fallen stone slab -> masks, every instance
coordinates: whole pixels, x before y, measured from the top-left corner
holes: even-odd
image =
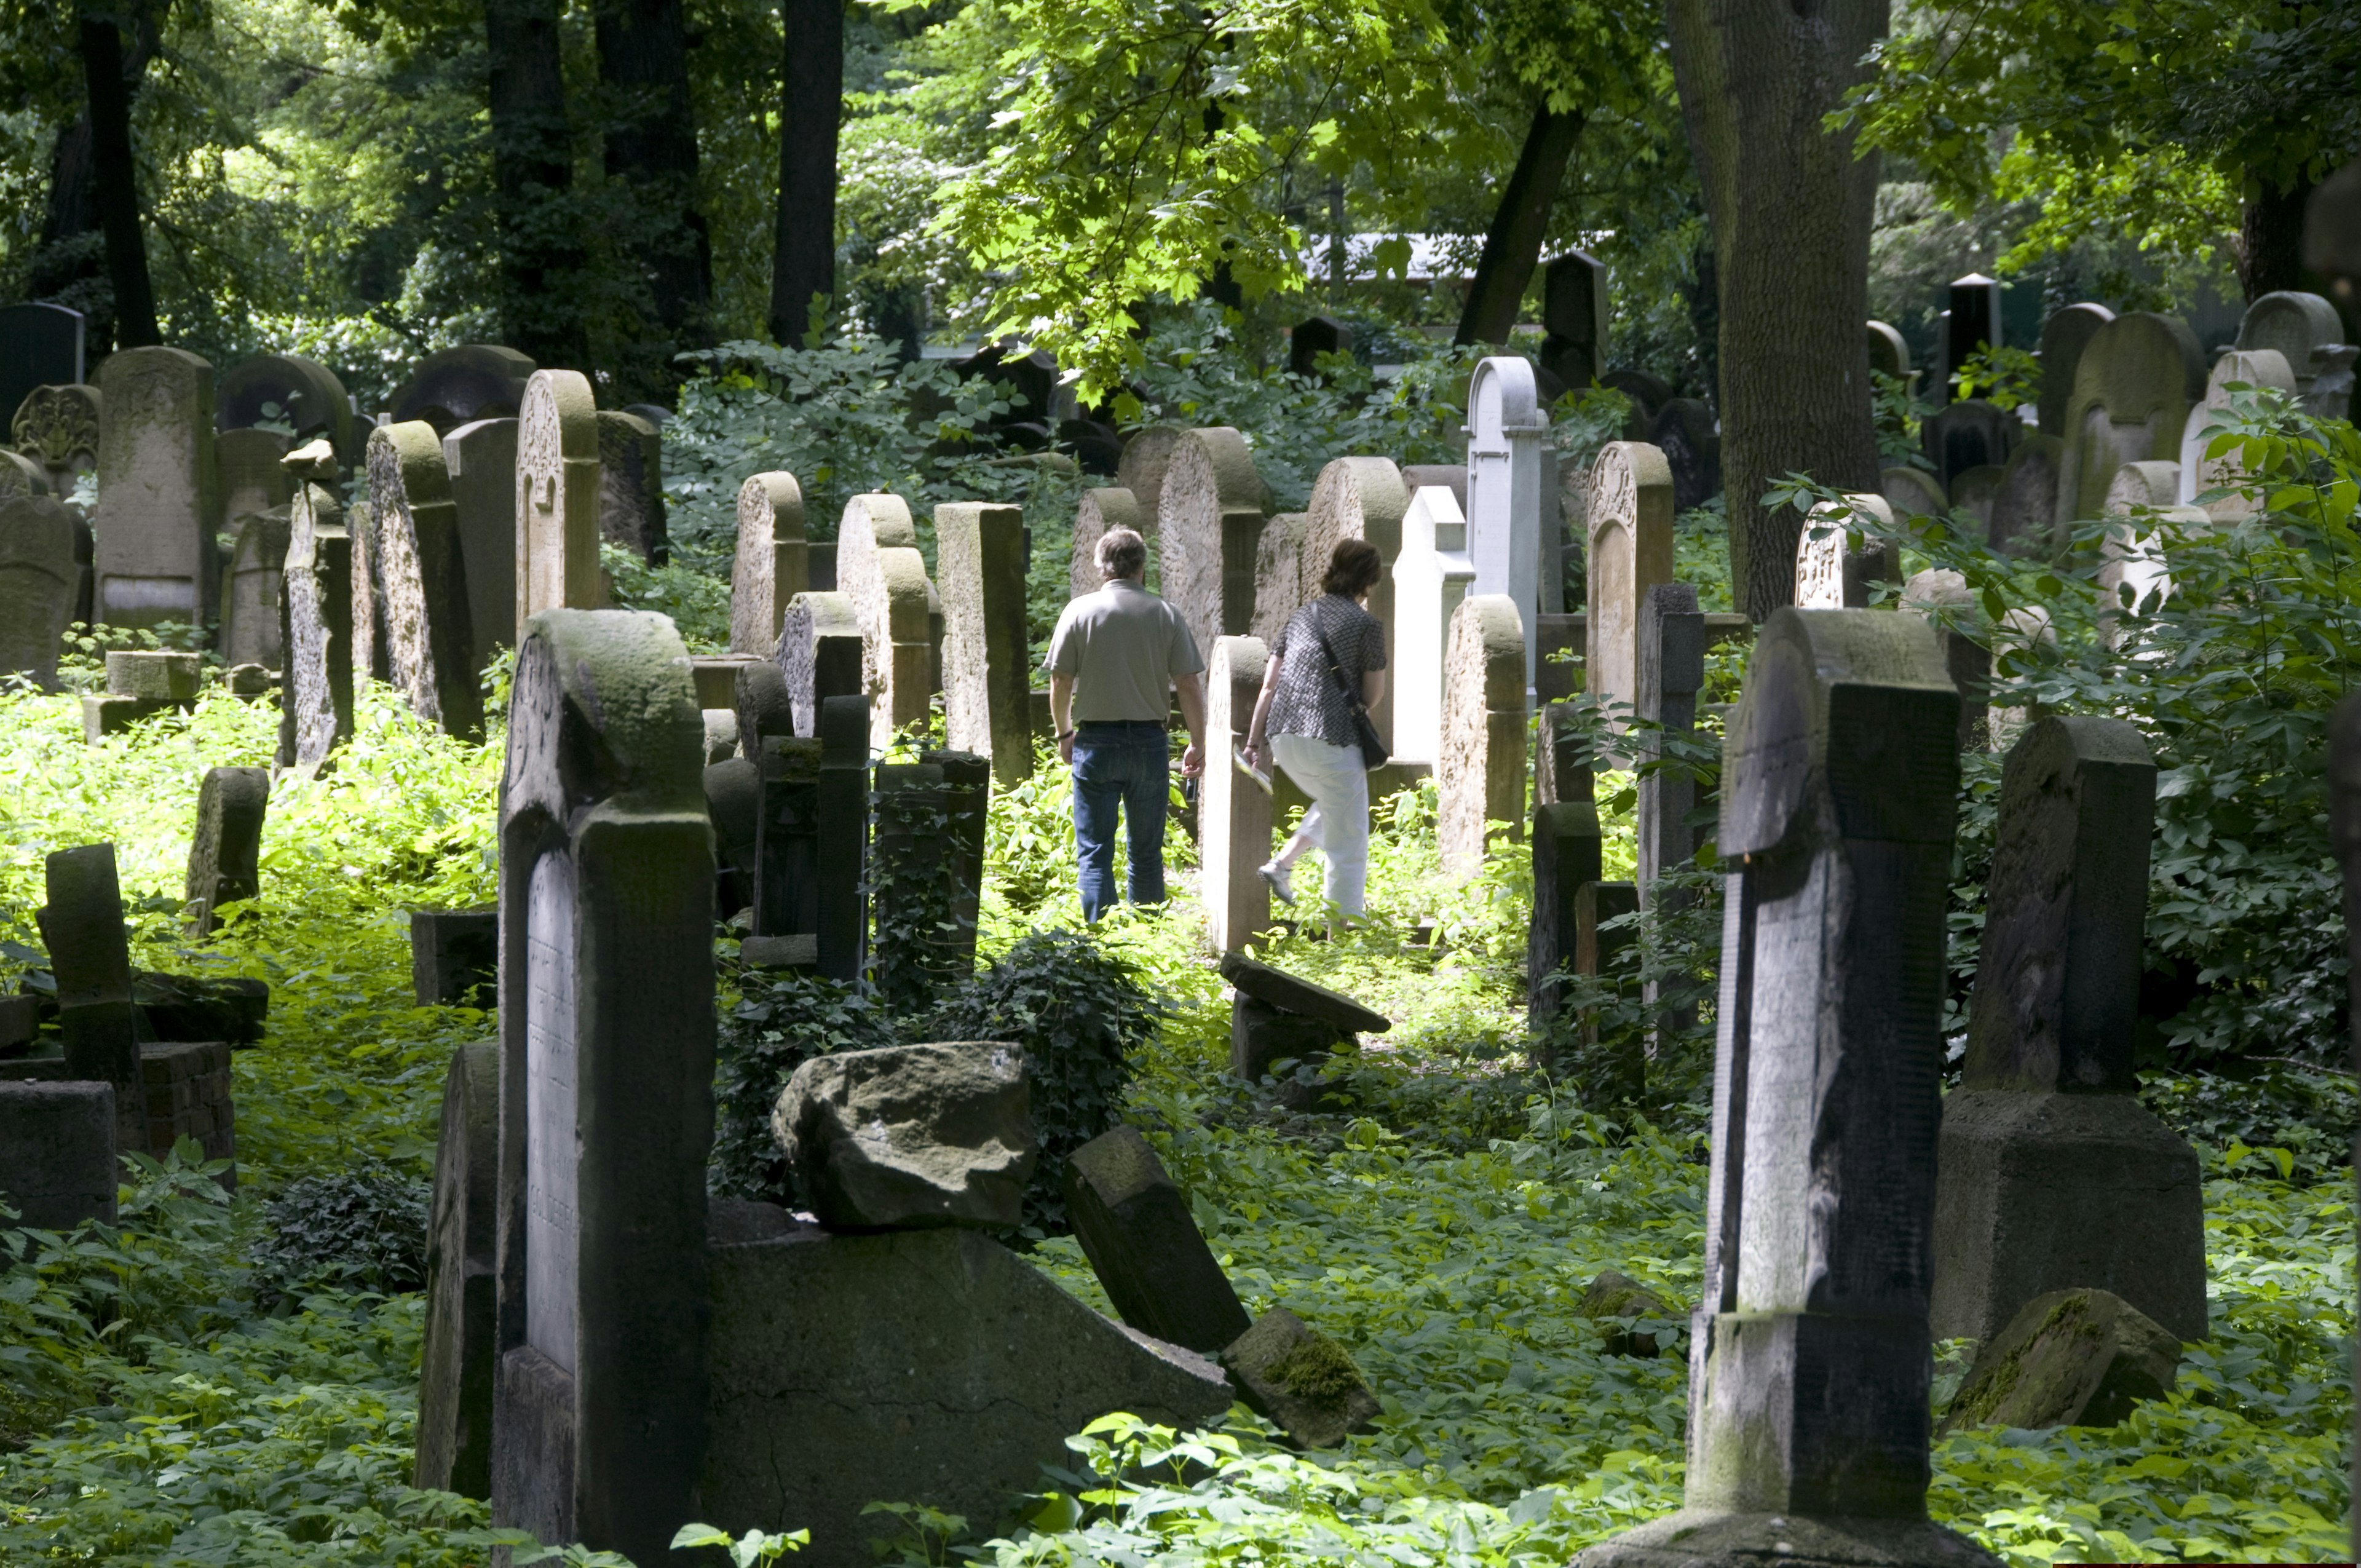
[[[1126,1322],[1148,1334],[1207,1354],[1215,1354],[1250,1330],[1252,1321],[1192,1219],[1187,1199],[1138,1130],[1125,1124],[1085,1144],[1071,1157],[1065,1178],[1065,1198],[1075,1234],[1109,1299]]]
[[[1223,956],[1219,972],[1243,995],[1250,996],[1277,1009],[1314,1019],[1345,1034],[1383,1033],[1390,1028],[1390,1020],[1341,993],[1318,985],[1235,951]]]
[[[1331,1448],[1370,1426],[1381,1409],[1348,1352],[1334,1341],[1315,1332],[1287,1310],[1275,1307],[1223,1352],[1220,1359],[1250,1408],[1279,1426],[1290,1441],[1306,1449]]]
[[[151,1039],[161,1042],[223,1042],[234,1046],[250,1046],[260,1042],[269,1012],[269,982],[244,977],[214,979],[143,970],[133,973],[132,999],[146,1020]]]
[[[1021,1218],[1023,1191],[1037,1159],[1023,1051],[1014,1044],[959,1041],[846,1052],[809,1059],[799,1067],[774,1108],[773,1129],[819,1223],[832,1230],[947,1226],[1014,1228]]]
[[[749,936],[741,940],[740,957],[743,964],[751,968],[818,970],[818,937],[815,933],[777,936]]]
[[[2031,1301],[1982,1349],[1939,1428],[1943,1433],[1967,1425],[2042,1429],[2068,1426],[2113,1426],[2124,1420],[2137,1401],[2164,1398],[2174,1387],[2181,1348],[2180,1338],[2105,1289],[2052,1291]]]
[[[1576,1310],[1581,1317],[1612,1324],[1605,1334],[1604,1347],[1609,1354],[1652,1358],[1671,1346],[1677,1334],[1673,1330],[1639,1327],[1641,1321],[1677,1323],[1686,1320],[1686,1313],[1670,1305],[1653,1292],[1618,1271],[1603,1271],[1587,1287]]]

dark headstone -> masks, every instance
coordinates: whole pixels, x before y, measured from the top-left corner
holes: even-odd
[[[224,433],[269,423],[286,426],[297,444],[324,435],[340,457],[350,462],[358,456],[350,399],[339,378],[324,366],[298,355],[265,354],[243,359],[221,376],[215,393],[215,429]]]
[[[1252,1322],[1195,1224],[1188,1201],[1143,1135],[1124,1124],[1085,1144],[1070,1157],[1064,1185],[1068,1211],[1078,1240],[1119,1316],[1136,1330],[1201,1353],[1214,1355],[1246,1332]]]
[[[2039,350],[2041,378],[2037,405],[2039,433],[2059,439],[2065,438],[2068,411],[2082,352],[2100,328],[2114,319],[2114,312],[2092,302],[2069,305],[2049,315],[2043,327]]]
[[[865,696],[832,696],[820,700],[818,725],[822,751],[815,802],[818,820],[817,916],[818,962],[821,975],[849,983],[860,980],[864,962],[867,922],[863,891],[869,834],[869,707]]]
[[[752,906],[755,894],[760,776],[754,761],[736,756],[703,768],[703,790],[708,817],[715,836],[717,906],[727,917]]]
[[[922,762],[943,770],[944,869],[953,892],[950,915],[953,928],[939,933],[950,970],[955,979],[963,980],[972,975],[981,908],[994,762],[985,757],[960,751],[930,750],[921,752]]]
[[[421,1362],[414,1486],[486,1500],[490,1495],[496,1316],[497,1216],[499,1157],[499,1041],[485,1041],[458,1047],[446,1075],[427,1237],[426,1315]]]
[[[1578,733],[1576,710],[1569,701],[1550,701],[1541,707],[1534,748],[1535,799],[1538,806],[1565,803],[1589,804],[1593,799],[1593,782],[1589,751]]]
[[[50,303],[24,303],[0,308],[0,409],[12,416],[36,387],[73,385],[84,381],[84,321],[81,312]]]
[[[1659,734],[1686,737],[1696,729],[1697,693],[1703,685],[1706,628],[1694,587],[1675,582],[1651,587],[1641,604],[1637,648],[1637,717],[1661,727]],[[1643,903],[1653,901],[1653,885],[1668,872],[1693,861],[1699,835],[1686,821],[1695,804],[1696,782],[1682,769],[1642,770],[1636,784],[1637,881]],[[1643,732],[1644,762],[1662,755],[1662,743],[1648,741]]]
[[[1574,972],[1607,982],[1615,983],[1629,970],[1624,956],[1639,946],[1640,931],[1626,921],[1641,908],[1640,890],[1631,883],[1591,881],[1579,887],[1575,901]],[[1636,1036],[1619,1046],[1610,1057],[1599,1051],[1603,1032],[1596,1012],[1585,1014],[1582,1023],[1584,1042],[1591,1066],[1578,1090],[1587,1102],[1604,1106],[1638,1100],[1645,1089],[1645,1048]]]
[[[757,938],[816,937],[818,919],[818,862],[821,834],[818,803],[821,744],[795,736],[770,734],[761,741],[752,764],[759,773],[754,849],[750,889],[753,932]]]
[[[1533,907],[1527,955],[1528,1021],[1537,1038],[1545,1038],[1563,1004],[1565,973],[1572,971],[1577,949],[1576,906],[1581,889],[1597,882],[1602,874],[1602,836],[1595,805],[1587,798],[1545,802],[1535,808],[1532,838]]]
[[[659,429],[645,419],[621,411],[603,410],[597,412],[600,470],[598,517],[601,538],[631,551],[650,565],[664,565],[668,558],[667,511],[662,490],[662,443]]]
[[[473,909],[410,911],[410,926],[414,997],[420,1006],[491,1006],[497,977],[498,912],[490,906]]]
[[[1538,362],[1570,389],[1587,389],[1604,367],[1609,313],[1608,274],[1604,264],[1578,249],[1562,254],[1543,263],[1543,322],[1546,333]]]
[[[1542,613],[1537,616],[1538,636],[1535,673],[1535,699],[1544,704],[1572,697],[1582,689],[1584,677],[1583,657],[1587,643],[1588,617],[1586,611],[1565,613]]]
[[[1314,1332],[1284,1308],[1273,1308],[1220,1354],[1245,1403],[1279,1427],[1292,1442],[1305,1449],[1332,1448],[1373,1424],[1381,1409],[1348,1353],[1334,1340]]]
[[[1927,459],[1933,464],[1936,482],[1947,495],[1955,478],[1971,468],[2004,466],[2025,425],[2017,415],[1979,398],[1951,402],[1921,422],[1921,442]]]
[[[137,970],[133,975],[132,996],[148,1039],[162,1042],[222,1042],[235,1047],[259,1044],[269,1017],[269,982],[244,977],[211,978]]]
[[[815,592],[837,590],[836,553],[836,541],[812,541],[807,546],[808,588]]]
[[[1675,397],[1653,414],[1646,439],[1663,451],[1672,474],[1675,510],[1685,510],[1701,504],[1722,490],[1720,440],[1710,408],[1698,400]]]
[[[0,1058],[13,1057],[25,1051],[35,1041],[41,1010],[39,998],[32,994],[0,995]]]
[[[46,857],[47,905],[36,913],[54,977],[64,1058],[71,1078],[112,1085],[119,1144],[127,1150],[144,1147],[137,1049],[131,972],[113,845],[96,844],[52,852]]]
[[[804,1061],[779,1097],[771,1123],[789,1168],[820,1224],[833,1231],[956,1226],[1012,1231],[1021,1220],[1024,1189],[1036,1163],[1037,1146],[1029,1118],[1029,1091],[1023,1049],[1009,1043],[954,1042],[839,1052]]]
[[[1349,998],[1239,953],[1224,953],[1220,961],[1220,973],[1242,994],[1249,995],[1282,1010],[1311,1017],[1347,1034],[1382,1033],[1391,1028],[1389,1020]]]
[[[517,617],[517,455],[520,423],[513,418],[478,419],[450,429],[441,437],[467,589],[473,667],[481,670],[496,650],[511,645]]]
[[[184,918],[192,936],[202,939],[213,931],[221,905],[258,896],[258,852],[270,787],[268,769],[216,766],[208,770],[201,786],[197,822],[188,861]]]
[[[284,459],[296,478],[280,598],[283,691],[278,762],[309,777],[352,729],[353,606],[351,541],[339,506],[323,482],[333,484],[339,469],[325,443],[313,443]]]
[[[773,738],[794,738],[797,733],[795,708],[785,673],[770,660],[752,660],[739,665],[733,675],[732,707],[736,715],[738,740],[747,757],[753,757],[763,740]]]
[[[463,345],[431,355],[417,365],[409,379],[392,395],[391,423],[422,419],[446,435],[464,424],[479,420],[517,418],[527,383],[538,367],[532,358],[513,349],[489,345]]]
[[[1350,328],[1332,316],[1316,314],[1296,323],[1290,332],[1290,372],[1307,378],[1318,378],[1317,360],[1320,356],[1352,352],[1354,335]]]
[[[1979,1425],[2025,1430],[2117,1426],[2139,1401],[2165,1398],[2173,1390],[2181,1352],[2181,1339],[2103,1288],[2051,1291],[2028,1302],[1982,1348],[1942,1422],[1941,1431]]]
[[[64,1232],[91,1218],[112,1223],[116,1218],[116,1111],[115,1089],[104,1081],[0,1081],[0,1196],[19,1212],[16,1225]]]
[[[1273,1075],[1280,1062],[1317,1065],[1352,1036],[1324,1020],[1291,1012],[1240,991],[1233,999],[1231,1027],[1230,1072],[1251,1084]]]
[[[1947,291],[1949,308],[1943,323],[1942,385],[1936,389],[1936,402],[1949,402],[1954,395],[1950,378],[1976,354],[2003,344],[2003,285],[1996,280],[1975,272],[1952,281]]]
[[[236,1191],[235,1128],[230,1044],[221,1040],[151,1043],[141,1047],[141,1110],[145,1118],[144,1149],[161,1161],[183,1137],[195,1142],[204,1161],[233,1161],[218,1179],[225,1190]]]
[[[75,616],[85,574],[76,559],[76,527],[73,513],[54,497],[27,495],[0,500],[0,675],[21,674],[43,690],[55,689],[60,639]]]

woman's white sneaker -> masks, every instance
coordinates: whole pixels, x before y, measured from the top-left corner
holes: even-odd
[[[1269,887],[1273,894],[1283,904],[1292,905],[1295,901],[1291,887],[1290,869],[1275,861],[1265,863],[1258,868],[1258,873]]]

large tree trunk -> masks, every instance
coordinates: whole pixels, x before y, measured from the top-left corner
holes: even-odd
[[[808,331],[815,297],[833,301],[837,161],[843,88],[843,0],[780,0],[785,32],[778,192],[770,326],[774,340],[789,349],[804,345]]]
[[[1537,264],[1552,206],[1586,120],[1580,113],[1554,113],[1544,101],[1537,104],[1518,160],[1501,193],[1454,338],[1459,345],[1505,343],[1516,321],[1519,306]]]
[[[501,318],[508,343],[546,367],[590,369],[582,287],[586,256],[580,220],[573,197],[573,146],[562,71],[559,0],[484,0],[496,215],[501,249]]]
[[[132,90],[126,77],[126,53],[122,34],[112,18],[85,16],[80,19],[79,38],[88,99],[94,205],[104,240],[107,271],[114,296],[114,343],[119,348],[152,345],[160,343],[141,223],[130,122]]]
[[[595,20],[602,81],[616,96],[604,148],[606,173],[634,187],[637,195],[628,248],[651,295],[669,345],[656,373],[664,383],[677,384],[670,369],[670,353],[707,344],[712,287],[710,234],[697,203],[698,152],[686,64],[687,40],[682,0],[601,0]]]
[[[2265,181],[2258,195],[2244,204],[2240,241],[2237,247],[2238,273],[2245,299],[2250,303],[2264,294],[2284,291],[2312,291],[2319,288],[2301,266],[2301,243],[2306,208],[2314,183],[2300,175],[2287,191],[2277,191]]]
[[[1757,622],[1792,599],[1793,560],[1803,518],[1789,509],[1773,514],[1759,503],[1766,485],[1792,469],[1843,489],[1875,489],[1879,470],[1865,342],[1867,259],[1877,170],[1873,158],[1855,159],[1852,135],[1824,133],[1821,120],[1866,73],[1861,57],[1889,27],[1889,0],[1667,0],[1673,65],[1713,235],[1720,314],[1719,375],[1732,579],[1739,608]]]

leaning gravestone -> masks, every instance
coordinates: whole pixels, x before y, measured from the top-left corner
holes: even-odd
[[[456,736],[479,733],[483,717],[478,674],[472,663],[474,646],[457,521],[440,439],[424,421],[380,426],[370,433],[368,450],[369,484],[391,671],[413,714]]]
[[[115,1090],[105,1081],[0,1081],[0,1198],[17,1212],[12,1224],[38,1230],[70,1231],[85,1220],[115,1222],[118,1170]]]
[[[102,422],[99,467],[100,497],[93,521],[97,540],[94,613],[115,627],[150,626],[165,620],[199,624],[213,611],[217,586],[216,549],[212,535],[219,518],[220,496],[214,448],[212,367],[204,359],[176,348],[147,347],[116,351],[101,366]]]
[[[600,441],[594,394],[586,377],[570,370],[533,371],[519,411],[515,473],[515,626],[548,609],[594,609],[603,598],[598,558],[600,488]]]
[[[781,470],[752,475],[741,485],[736,503],[737,538],[731,585],[730,651],[767,658],[776,650],[786,604],[809,587],[802,492],[794,475]]]
[[[413,1486],[485,1500],[490,1497],[496,1316],[500,1041],[459,1046],[446,1074],[427,1236],[426,1312],[421,1362]]]
[[[52,498],[26,496],[0,502],[0,674],[21,674],[44,690],[55,689],[61,638],[72,618],[79,577],[72,516],[62,503]]]
[[[2293,389],[2305,410],[2320,420],[2348,418],[2355,378],[2356,347],[2344,343],[2343,324],[2334,305],[2317,294],[2281,291],[2260,296],[2246,310],[2235,347],[2240,351],[2277,350],[2284,357],[2293,378]]]
[[[1282,1059],[1318,1060],[1340,1047],[1351,1048],[1357,1034],[1388,1032],[1391,1020],[1347,996],[1236,952],[1228,952],[1219,960],[1219,973],[1235,987],[1231,1025],[1230,1072],[1250,1083],[1258,1082]]]
[[[1127,528],[1150,538],[1148,518],[1128,489],[1110,487],[1084,490],[1078,503],[1069,577],[1070,598],[1079,598],[1096,591],[1104,584],[1095,559],[1097,543],[1112,528]]]
[[[102,396],[95,387],[78,384],[39,386],[33,389],[14,408],[9,429],[16,449],[40,464],[49,476],[51,489],[61,497],[72,493],[78,476],[96,474],[102,423]]]
[[[146,1149],[143,1094],[128,952],[113,844],[94,844],[49,853],[45,861],[47,905],[35,914],[56,983],[56,998],[66,1073],[70,1079],[112,1085],[119,1146],[124,1150]]]
[[[652,565],[664,564],[668,554],[665,508],[662,491],[660,430],[647,419],[623,411],[599,411],[597,416],[601,480],[598,508],[600,537],[626,548]]]
[[[2052,1290],[2090,1286],[2114,1292],[2186,1341],[2207,1337],[2207,1311],[2202,1179],[2195,1153],[2138,1102],[2133,1059],[2157,772],[2140,733],[2121,719],[2056,716],[2036,722],[2011,751],[2004,772],[1998,830],[1960,1086],[1943,1103],[1931,1322],[1937,1337],[1993,1338],[2028,1300]]]
[[[1526,649],[1516,602],[1504,595],[1477,595],[1466,599],[1453,614],[1444,683],[1442,736],[1437,767],[1439,845],[1444,871],[1462,879],[1478,871],[1487,855],[1487,823],[1506,823],[1512,843],[1522,837],[1527,756]]]
[[[990,758],[994,780],[1010,788],[1031,775],[1030,663],[1026,615],[1026,533],[1019,508],[977,502],[939,504],[935,512],[939,584],[944,615],[943,681],[946,733],[951,748]]]
[[[1396,657],[1393,570],[1403,545],[1403,520],[1411,498],[1394,462],[1381,457],[1346,457],[1332,460],[1321,469],[1309,503],[1309,522],[1301,546],[1299,599],[1286,613],[1318,597],[1335,545],[1345,538],[1364,539],[1378,548],[1381,572],[1368,597],[1367,609],[1384,626],[1389,669]],[[1393,684],[1390,680],[1369,713],[1381,739],[1391,744]],[[1269,625],[1257,591],[1257,613]]]
[[[1930,1360],[1927,1312],[1941,1069],[1946,902],[1957,791],[1956,702],[1927,627],[1913,616],[1779,609],[1763,626],[1730,732],[1719,845],[1734,872],[1727,898],[1702,1292],[1691,1338],[1689,1451],[1684,1509],[1579,1553],[1580,1566],[1728,1563],[1994,1564],[1987,1552],[1928,1521]]]
[[[1984,1344],[1945,1415],[1939,1432],[1977,1425],[2025,1430],[2117,1426],[2141,1400],[2162,1399],[2173,1390],[2182,1350],[2182,1337],[2162,1327],[2119,1297],[2100,1288],[2053,1291],[2035,1299]]]
[[[933,594],[906,502],[896,495],[877,493],[854,496],[848,503],[839,528],[837,564],[840,590],[855,610],[863,642],[863,688],[871,703],[871,745],[880,752],[891,747],[898,730],[928,719],[934,685],[935,656],[931,621]]]
[[[1225,953],[1242,948],[1270,926],[1270,889],[1257,872],[1271,854],[1273,805],[1270,788],[1246,771],[1239,751],[1247,738],[1255,703],[1264,683],[1268,655],[1264,642],[1252,637],[1223,637],[1213,643],[1208,674],[1207,745],[1199,789],[1200,892],[1213,950]]]
[[[1069,1158],[1063,1189],[1075,1235],[1119,1316],[1139,1332],[1202,1354],[1216,1354],[1246,1332],[1252,1322],[1194,1223],[1188,1201],[1141,1133],[1122,1124],[1082,1146]]]
[[[259,844],[269,795],[269,770],[258,767],[215,767],[208,769],[200,790],[197,820],[188,860],[184,920],[192,937],[202,939],[213,932],[221,905],[236,900],[249,900],[258,896]]]
[[[1417,488],[1404,517],[1401,550],[1392,568],[1395,619],[1390,650],[1393,729],[1390,750],[1400,759],[1432,762],[1441,758],[1444,667],[1449,627],[1459,605],[1472,591],[1475,569],[1466,549],[1466,524],[1452,491],[1439,485]]]
[[[2059,524],[2098,516],[2109,485],[2122,465],[2149,460],[2176,461],[2190,406],[2204,395],[2205,359],[2191,330],[2178,319],[2147,313],[2131,313],[2107,323],[2092,334],[2080,360],[2067,415],[2059,489]]]
[[[512,418],[473,421],[447,432],[441,443],[455,513],[467,596],[471,667],[481,670],[497,650],[512,645],[517,605],[516,573],[519,555],[517,488],[519,422]]]
[[[337,464],[325,440],[311,443],[285,459],[296,480],[281,595],[284,668],[280,762],[310,776],[340,740],[352,734],[353,673],[350,541],[332,495],[319,481],[335,482]]]
[[[2043,327],[2039,354],[2041,377],[2037,404],[2039,433],[2062,440],[2068,432],[2067,421],[2082,353],[2101,328],[2116,318],[2109,308],[2091,302],[2066,306],[2049,315]]]
[[[654,1563],[693,1506],[704,1421],[707,1277],[705,1165],[711,1127],[714,856],[701,784],[702,723],[683,644],[668,619],[653,613],[555,609],[529,620],[518,653],[500,808],[501,1037],[497,1364],[491,1486],[495,1522]]]
[[[1467,405],[1467,549],[1475,569],[1473,595],[1507,597],[1515,609],[1524,649],[1524,686],[1532,687],[1540,598],[1537,580],[1543,480],[1542,446],[1549,423],[1538,400],[1531,362],[1521,357],[1501,356],[1481,360],[1471,378]]]
[[[867,702],[864,670],[865,646],[858,611],[849,596],[832,591],[798,594],[785,606],[776,655],[791,701],[796,735],[816,736],[821,703],[832,696],[848,696]]]
[[[410,378],[392,395],[390,423],[423,420],[446,434],[475,420],[522,417],[532,377],[538,371],[534,360],[518,351],[496,345],[463,345],[431,355],[417,364]]]
[[[1587,517],[1587,614],[1584,672],[1587,689],[1600,701],[1636,707],[1641,607],[1652,589],[1673,579],[1674,479],[1663,452],[1644,443],[1607,443],[1592,465]]]
[[[1156,540],[1160,565],[1160,595],[1174,605],[1201,652],[1224,635],[1250,635],[1254,620],[1254,572],[1264,521],[1261,483],[1242,434],[1228,426],[1184,431],[1174,444],[1163,477]]]

